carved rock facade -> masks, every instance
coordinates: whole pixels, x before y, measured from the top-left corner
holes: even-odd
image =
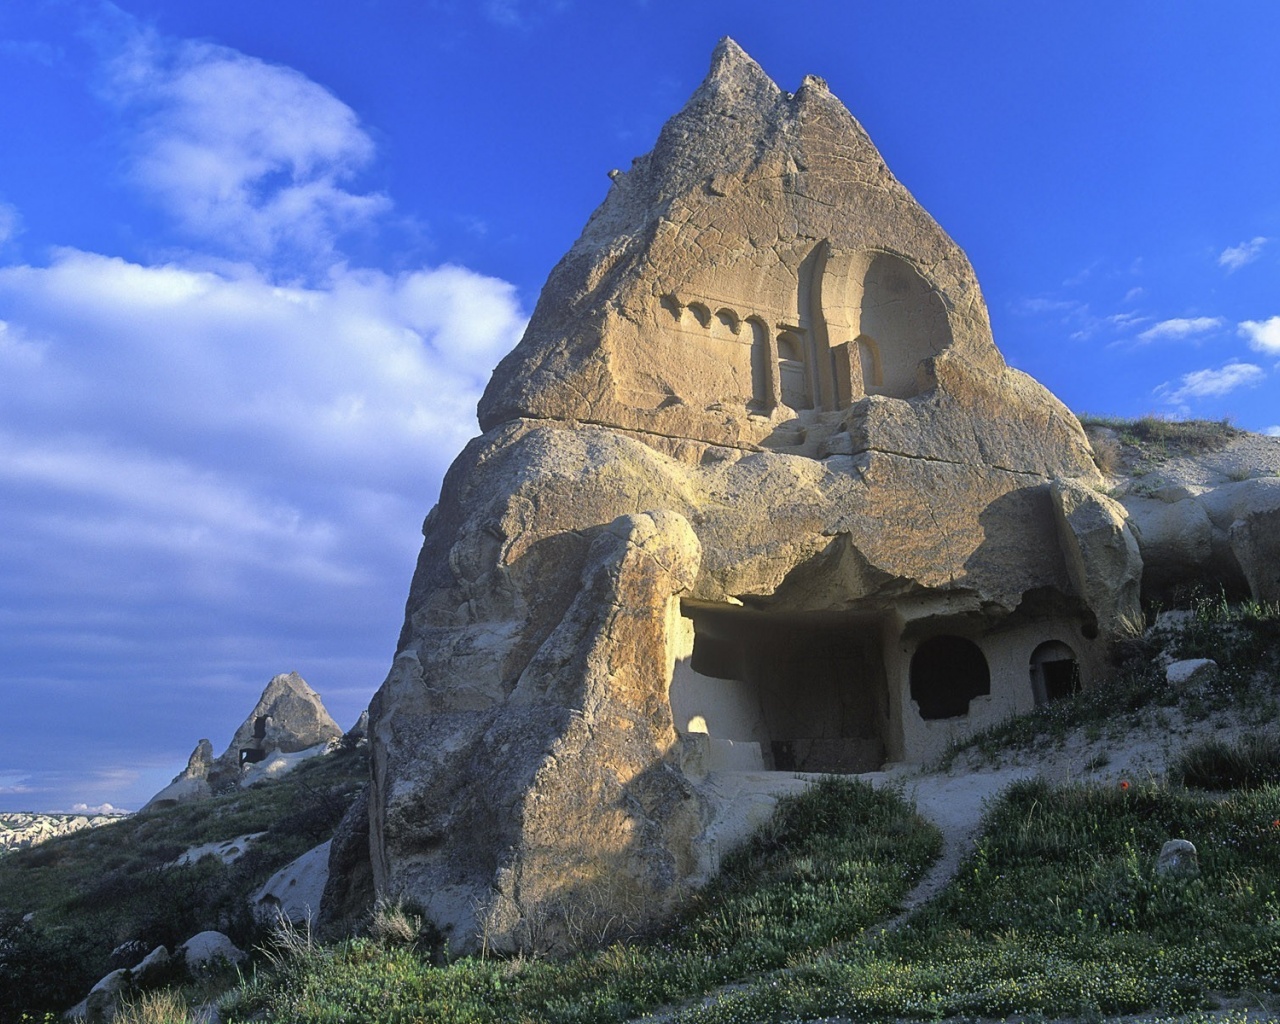
[[[498,368],[479,407],[483,433],[460,454],[428,519],[394,667],[370,707],[372,873],[380,895],[415,899],[449,935],[452,948],[563,948],[662,918],[718,865],[705,777],[721,771],[860,771],[937,754],[950,738],[1096,681],[1105,636],[1137,609],[1141,562],[1121,508],[1093,489],[1101,483],[1079,422],[1048,391],[1001,359],[969,260],[887,170],[867,135],[820,80],[808,77],[795,94],[783,92],[729,39],[719,45],[707,80],[612,191],[548,280],[523,340]]]

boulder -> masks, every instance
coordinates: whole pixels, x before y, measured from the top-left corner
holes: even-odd
[[[1196,847],[1190,841],[1179,839],[1165,841],[1160,851],[1156,868],[1158,874],[1173,877],[1193,877],[1199,874],[1198,855]]]
[[[188,972],[194,976],[245,962],[249,958],[224,934],[214,930],[207,930],[196,934],[177,947],[173,955],[182,959]]]
[[[370,706],[369,859],[378,896],[421,905],[456,951],[565,949],[643,928],[668,915],[717,868],[712,776],[736,769],[847,771],[936,756],[952,738],[1099,681],[1105,642],[1135,614],[1141,559],[1121,509],[1097,492],[1102,482],[1079,422],[1048,390],[1002,361],[969,260],[891,174],[862,128],[817,77],[785,93],[730,39],[716,49],[708,78],[609,194],[548,280],[521,343],[497,368],[478,410],[483,431],[454,462],[429,517],[392,668]]]
[[[171,969],[171,958],[166,947],[162,946],[157,946],[132,968],[133,981],[139,986],[145,988],[153,987],[162,982]]]
[[[1143,588],[1155,598],[1188,586],[1206,587],[1261,601],[1280,601],[1280,478],[1272,476],[1243,480],[1229,480],[1198,488],[1194,493],[1181,490],[1179,500],[1168,503],[1138,493],[1121,497],[1139,544],[1144,569]],[[1263,442],[1273,440],[1248,437],[1247,442]]]
[[[292,924],[299,925],[318,919],[323,895],[329,876],[330,840],[305,853],[272,875],[250,898],[255,917],[264,924],[274,924],[282,919]]]
[[[1198,659],[1186,659],[1172,662],[1166,668],[1166,679],[1168,683],[1181,687],[1192,687],[1211,682],[1219,676],[1219,667],[1213,659]]]
[[[130,971],[125,967],[113,971],[98,981],[89,992],[82,1005],[84,1009],[83,1018],[91,1024],[111,1021],[115,1016],[121,1000],[132,993],[134,989]]]

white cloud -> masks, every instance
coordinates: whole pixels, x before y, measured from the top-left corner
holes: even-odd
[[[147,603],[268,610],[290,590],[302,590],[328,614],[385,587],[418,546],[418,525],[451,458],[476,431],[475,405],[494,363],[517,342],[525,321],[511,285],[454,266],[398,274],[337,269],[323,287],[279,287],[249,269],[235,276],[171,264],[152,267],[76,250],[61,250],[49,267],[0,267],[0,313],[8,322],[0,337],[0,511],[12,561],[0,569],[32,591],[45,587],[133,610],[146,630]],[[6,337],[38,338],[17,355],[6,359]]]
[[[390,207],[386,196],[348,191],[348,183],[373,159],[374,145],[353,111],[330,92],[297,71],[209,43],[168,41],[152,33],[136,31],[126,49],[112,63],[108,94],[120,104],[143,115],[133,152],[133,171],[139,182],[153,193],[182,226],[195,235],[258,258],[284,252],[329,258],[341,233],[363,226]]]
[[[1257,351],[1272,355],[1280,355],[1280,316],[1274,316],[1264,321],[1244,321],[1239,324],[1239,333],[1249,341],[1250,347]]]
[[[1053,313],[1076,313],[1088,308],[1077,301],[1052,299],[1041,297],[1034,297],[1021,299],[1013,307],[1015,312],[1030,315]]]
[[[1145,289],[1139,286],[1128,289],[1125,295],[1123,301],[1127,303],[1136,301],[1145,295]]]
[[[1138,341],[1149,342],[1160,340],[1178,340],[1196,336],[1219,328],[1226,323],[1221,317],[1196,317],[1194,318],[1174,318],[1159,322],[1138,335]]]
[[[91,806],[82,802],[72,804],[71,810],[73,813],[97,815],[105,815],[121,813],[127,813],[108,802]]]
[[[1264,433],[1269,436],[1280,437],[1280,425],[1275,425],[1265,429]]]
[[[523,28],[540,19],[543,14],[560,14],[569,7],[568,0],[485,0],[483,11],[488,20],[502,28]]]
[[[384,672],[426,513],[453,455],[476,432],[475,405],[494,365],[518,340],[526,318],[511,284],[451,265],[396,272],[351,267],[343,249],[347,229],[378,229],[389,200],[360,189],[357,176],[376,154],[353,110],[303,75],[215,45],[162,40],[122,14],[129,46],[121,57],[115,33],[110,91],[139,132],[130,150],[132,171],[202,248],[162,262],[135,261],[69,247],[54,251],[45,265],[0,265],[0,577],[19,599],[0,607],[0,631],[13,638],[0,691],[15,733],[32,740],[0,768],[0,791],[51,806],[129,804],[164,786],[206,721],[239,718],[274,671],[303,670],[342,720],[353,721]],[[39,719],[13,692],[61,705],[58,771],[38,766]],[[143,755],[161,745],[168,754],[154,766]],[[144,236],[140,250],[164,243]]]
[[[1258,259],[1269,239],[1262,236],[1257,237],[1226,249],[1218,256],[1218,264],[1226,268],[1229,273],[1234,271]]]
[[[512,285],[451,265],[393,275],[374,270],[335,269],[322,287],[280,287],[250,269],[235,276],[176,265],[147,266],[76,250],[61,250],[49,267],[0,267],[0,312],[10,325],[0,336],[0,360],[17,368],[0,381],[0,394],[15,417],[9,425],[45,422],[59,432],[98,434],[103,424],[120,425],[130,436],[154,439],[171,432],[202,435],[204,449],[224,467],[245,458],[238,448],[251,443],[250,463],[274,458],[281,473],[300,460],[309,472],[346,473],[366,481],[387,481],[412,459],[456,451],[475,431],[474,406],[495,362],[518,341],[524,322]],[[16,354],[6,361],[6,337]]]
[[[1182,375],[1177,388],[1170,383],[1163,384],[1154,390],[1172,404],[1182,405],[1193,399],[1223,396],[1242,387],[1256,386],[1266,377],[1265,371],[1257,365],[1245,363],[1231,362],[1218,369],[1204,369]]]

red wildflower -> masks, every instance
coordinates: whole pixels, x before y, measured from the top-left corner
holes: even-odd
[[[1128,780],[1121,780],[1119,784],[1121,791],[1126,791],[1130,788],[1130,784]]]

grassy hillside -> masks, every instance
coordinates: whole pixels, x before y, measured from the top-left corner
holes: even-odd
[[[242,944],[260,938],[243,897],[281,867],[327,838],[367,779],[367,760],[363,750],[346,750],[306,761],[285,777],[205,801],[126,819],[0,857],[0,1022],[24,1011],[62,1010],[82,999],[90,986],[118,964],[110,962],[111,950],[127,941],[171,947],[203,929],[218,928]],[[237,861],[227,865],[212,856],[188,866],[170,866],[189,847],[264,832]]]
[[[443,965],[425,949],[370,937],[326,947],[284,940],[268,965],[224,1002],[228,1021],[328,1022],[349,1021],[628,1021],[665,1007],[663,1019],[702,1023],[842,1019],[880,1021],[997,1018],[1094,1020],[1139,1011],[1182,1015],[1239,1001],[1274,1019],[1280,1004],[1280,743],[1250,738],[1235,746],[1212,739],[1187,743],[1170,781],[1054,786],[1040,779],[1014,785],[989,810],[975,848],[944,891],[893,929],[866,929],[890,916],[937,842],[896,796],[849,782],[833,783],[784,807],[780,822],[728,869],[725,880],[698,898],[687,917],[655,940],[558,961],[465,959]],[[1212,734],[1215,719],[1231,710],[1274,738],[1280,682],[1280,608],[1203,599],[1180,621],[1122,645],[1114,684],[1003,724],[964,746],[987,757],[1059,742],[1072,733],[1106,729],[1109,736],[1174,713]],[[1223,669],[1215,682],[1180,690],[1165,684],[1157,653],[1178,657],[1215,656]],[[1192,840],[1200,852],[1200,874],[1192,879],[1161,876],[1155,865],[1163,841],[1174,837]],[[840,849],[838,856],[815,856],[815,849]]]
[[[1280,607],[1201,599],[1188,614],[1117,648],[1118,670],[1110,685],[1004,723],[951,752],[957,766],[1018,755],[1025,762],[1087,733],[1120,745],[1128,732],[1177,726],[1181,753],[1165,777],[1055,786],[1042,778],[1017,782],[989,806],[973,850],[938,895],[900,919],[896,912],[939,851],[939,833],[899,793],[851,779],[831,780],[780,804],[776,818],[670,928],[647,939],[558,959],[450,957],[410,907],[382,907],[362,936],[326,946],[291,931],[263,939],[253,966],[220,997],[224,1021],[441,1023],[634,1021],[647,1016],[690,1024],[784,1021],[1097,1020],[1132,1013],[1186,1020],[1280,1020]],[[258,854],[278,864],[308,846],[301,824],[312,821],[312,839],[328,828],[364,773],[355,754],[298,770],[291,789],[252,791],[166,817],[125,823],[27,853],[21,869],[45,895],[44,935],[71,934],[93,913],[91,892],[111,891],[92,865],[140,855],[153,876],[178,847],[275,826]],[[226,868],[207,866],[180,876],[187,898],[235,923]],[[120,1018],[126,1024],[186,1022],[191,1004],[210,996],[208,988],[155,995]],[[1180,688],[1167,685],[1157,654],[1177,657],[1213,656],[1222,667],[1216,679]],[[1155,862],[1168,838],[1188,838],[1199,850],[1198,875],[1161,875]],[[150,898],[115,902],[158,935],[180,901]],[[17,858],[0,862],[0,905],[22,890]],[[79,846],[128,825],[138,845]],[[133,937],[106,912],[92,926],[99,936]],[[1251,729],[1238,740],[1223,741],[1217,728],[1228,720]],[[302,794],[321,795],[302,818],[282,827],[286,809],[303,813]]]

